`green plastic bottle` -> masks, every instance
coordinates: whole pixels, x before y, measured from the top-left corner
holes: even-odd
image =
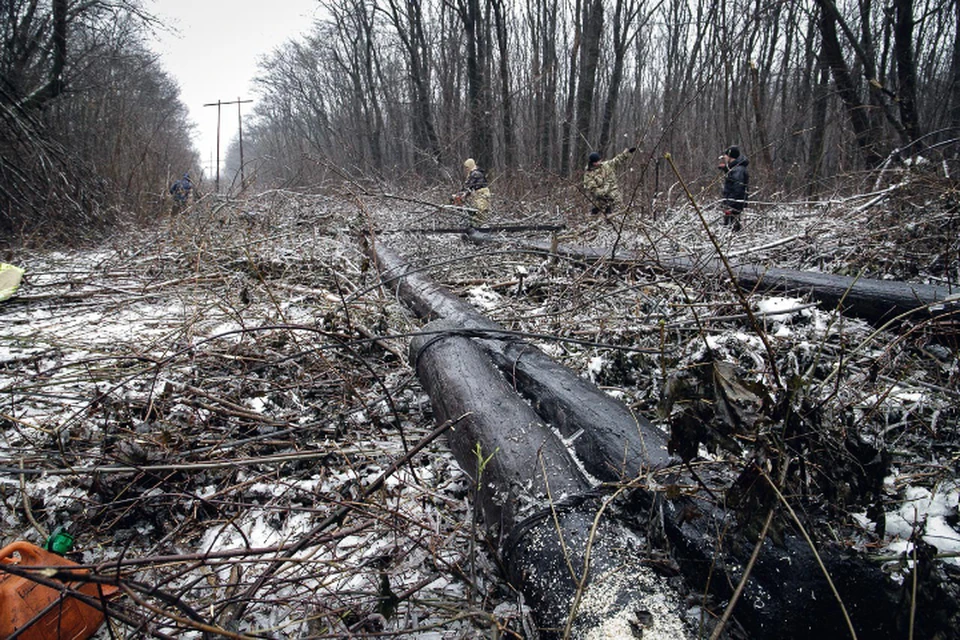
[[[62,555],[69,553],[73,548],[74,538],[67,530],[65,526],[58,526],[50,535],[42,547],[49,551]]]

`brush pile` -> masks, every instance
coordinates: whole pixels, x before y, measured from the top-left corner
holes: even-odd
[[[694,271],[681,276],[657,267],[658,256],[715,256],[717,251],[695,211],[675,203],[653,217],[597,221],[535,202],[495,211],[498,223],[566,225],[560,241],[628,249],[650,258],[631,266],[565,260],[523,249],[520,236],[543,238],[542,232],[496,234],[496,243],[472,244],[451,233],[423,233],[464,223],[458,208],[433,206],[443,195],[338,197],[273,192],[235,201],[203,200],[182,216],[127,230],[91,250],[19,252],[15,261],[28,272],[18,295],[0,305],[0,521],[5,543],[24,538],[39,544],[61,527],[76,538],[71,557],[122,586],[99,637],[351,637],[388,632],[419,638],[533,637],[527,610],[503,579],[476,517],[468,479],[447,450],[405,353],[419,322],[384,290],[365,250],[372,241],[386,243],[502,326],[528,335],[531,341],[665,429],[679,462],[696,469],[706,493],[738,505],[738,527],[757,529],[773,497],[750,489],[757,469],[773,470],[785,459],[783,493],[814,536],[860,549],[894,573],[910,579],[918,554],[932,596],[958,590],[960,421],[956,332],[947,320],[880,329],[816,306],[801,292],[780,296],[735,291],[721,279]],[[959,215],[948,193],[921,216],[920,205],[934,191],[917,189],[865,207],[871,198],[839,199],[816,206],[777,205],[753,212],[736,236],[707,219],[721,252],[780,267],[957,285]],[[690,619],[718,615],[723,606],[693,594]],[[933,615],[921,589],[916,606],[919,618]],[[779,518],[772,533],[795,523]]]

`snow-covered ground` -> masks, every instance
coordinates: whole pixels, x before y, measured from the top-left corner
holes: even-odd
[[[516,595],[500,581],[469,498],[468,481],[439,438],[397,468],[391,466],[434,428],[428,402],[405,361],[405,338],[371,339],[416,331],[417,320],[382,288],[360,245],[360,229],[457,224],[457,212],[387,198],[364,201],[275,193],[197,210],[183,219],[159,221],[152,229],[126,232],[92,250],[21,253],[15,261],[28,272],[18,296],[0,304],[0,520],[5,544],[22,538],[37,543],[63,525],[77,538],[73,558],[86,563],[133,561],[122,572],[144,587],[137,596],[169,612],[157,616],[132,597],[118,598],[114,637],[139,637],[138,620],[154,632],[201,638],[187,618],[278,638],[382,630],[413,638],[455,638],[525,627]],[[751,325],[741,301],[722,279],[695,273],[679,276],[656,268],[657,256],[713,257],[717,251],[694,211],[678,204],[652,220],[631,218],[620,230],[549,208],[499,212],[496,222],[564,222],[563,241],[627,249],[650,258],[629,268],[578,264],[523,250],[520,234],[501,234],[495,244],[474,245],[453,234],[386,233],[376,236],[445,284],[508,329],[536,334],[532,342],[668,430],[670,417],[658,414],[666,384],[710,360],[730,363],[742,381],[778,400],[790,388],[810,430],[802,450],[810,457],[802,501],[812,521],[829,529],[833,538],[887,561],[894,573],[910,568],[915,533],[938,550],[939,562],[959,566],[960,419],[956,346],[930,339],[920,328],[904,336],[817,307],[805,293],[743,293],[760,326]],[[859,272],[866,252],[887,265],[881,232],[851,237],[851,230],[871,228],[857,200],[812,206],[769,206],[745,219],[745,232],[736,235],[709,220],[722,252],[740,260],[791,268]],[[741,449],[735,458],[717,440],[697,443],[702,457],[727,466],[731,483],[758,442],[755,431],[734,433]],[[891,458],[868,472],[842,449],[853,439]]]

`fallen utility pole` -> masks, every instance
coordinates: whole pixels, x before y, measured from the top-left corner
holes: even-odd
[[[440,334],[416,336],[410,345],[411,357],[421,383],[430,396],[436,422],[466,415],[459,426],[447,433],[447,441],[459,464],[469,476],[475,503],[480,507],[487,530],[494,537],[509,578],[535,612],[540,638],[631,637],[631,629],[649,631],[653,636],[681,640],[695,637],[683,621],[683,597],[645,563],[643,537],[607,510],[601,495],[595,494],[564,445],[528,404],[519,397],[479,346],[467,337]],[[426,325],[429,332],[458,328],[451,320],[438,320]]]
[[[536,347],[522,340],[498,338],[495,332],[488,338],[477,339],[513,385],[517,386],[543,417],[573,442],[572,447],[594,477],[607,481],[631,480],[652,470],[665,468],[674,462],[668,454],[666,435],[644,418],[635,414],[591,382],[559,364]],[[378,242],[373,251],[373,256],[381,270],[381,277],[418,316],[427,320],[440,317],[452,319],[460,328],[497,331],[502,328],[420,273],[407,273],[408,265],[391,249]]]
[[[564,224],[499,224],[501,225],[470,226],[424,227],[415,227],[377,230],[376,233],[382,234],[403,233],[436,234],[468,234],[473,232],[488,233],[486,232],[509,233],[530,232],[534,231],[559,232],[566,228]]]
[[[828,542],[815,549],[811,540],[800,535],[800,522],[779,532],[775,541],[770,535],[754,541],[737,528],[734,514],[701,496],[680,488],[697,486],[699,480],[674,470],[659,474],[659,482],[637,483],[630,496],[635,507],[633,531],[648,526],[651,513],[672,545],[673,557],[696,590],[709,589],[721,602],[732,597],[739,582],[736,618],[755,638],[799,639],[817,637],[840,637],[852,628],[872,638],[899,627],[910,601],[901,598],[899,587],[867,558]],[[479,415],[474,430],[461,444],[450,443],[465,469],[470,469],[468,447],[481,443],[481,453],[489,455],[506,424],[488,418],[499,402],[489,398],[469,396],[495,383],[458,364],[461,352],[482,347],[507,376],[510,387],[525,395],[538,416],[567,434],[562,425],[574,410],[588,402],[574,392],[566,394],[561,381],[579,377],[570,372],[567,378],[546,367],[524,369],[528,354],[538,351],[529,345],[484,337],[484,329],[492,332],[496,325],[418,272],[412,271],[397,254],[380,245],[372,251],[382,271],[382,281],[395,289],[399,298],[422,318],[445,318],[441,326],[457,336],[456,346],[426,358],[429,344],[414,342],[412,359],[439,416],[469,407]],[[588,412],[577,415],[578,430],[572,440],[582,466],[598,478],[617,469],[623,478],[627,469],[657,470],[668,460],[665,450],[643,446],[643,440],[627,435],[618,443],[622,460],[633,460],[619,467],[609,465],[614,440],[602,436],[609,429],[600,412],[591,418]],[[544,554],[544,546],[556,545],[556,541],[530,546],[512,534],[501,547],[512,582],[543,609],[544,620],[554,620],[569,599],[564,587],[542,588],[524,582],[525,570],[550,574],[552,581],[561,579],[546,569],[561,563],[577,566],[555,548],[556,558]],[[485,468],[484,484],[515,500],[508,488],[520,478],[493,466]],[[522,532],[524,524],[502,514],[505,507],[484,507],[488,526],[495,527],[500,541],[504,539],[504,525]],[[530,447],[525,470],[543,468],[547,486],[573,486],[570,478],[552,478]],[[595,524],[608,518],[593,506]],[[555,516],[559,530],[576,538]],[[573,508],[571,519],[582,518],[584,512]],[[522,437],[507,423],[508,432],[517,439]],[[632,457],[629,451],[639,445],[640,453]],[[515,447],[510,459],[522,458]],[[513,345],[513,352],[495,345]],[[926,630],[939,628],[935,619]],[[445,372],[431,374],[431,367]]]
[[[825,307],[861,318],[876,326],[882,326],[901,317],[916,320],[960,315],[960,296],[941,286],[925,284],[852,277],[825,273],[793,270],[747,263],[732,265],[737,285],[747,290],[775,290],[809,295]],[[612,257],[609,250],[583,245],[552,244],[544,241],[532,240],[522,243],[524,247],[544,251],[552,251],[560,255],[586,261],[650,265],[668,270],[682,272],[699,272],[713,275],[724,273],[722,264],[717,259],[697,260],[686,257],[665,257],[654,260],[631,251],[620,250]],[[496,242],[494,236],[474,232],[469,238],[475,242]]]

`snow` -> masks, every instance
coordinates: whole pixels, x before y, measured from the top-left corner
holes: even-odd
[[[599,376],[607,362],[606,358],[599,356],[593,356],[589,361],[586,369],[588,376],[591,381],[596,383]]]
[[[776,319],[780,321],[787,321],[795,318],[802,312],[796,309],[803,304],[800,298],[773,296],[760,298],[756,303],[757,310],[766,317],[772,319]]]
[[[268,400],[263,397],[248,397],[244,399],[244,404],[251,410],[256,413],[265,413],[267,408]]]
[[[467,297],[470,303],[482,310],[489,311],[495,309],[500,303],[502,297],[487,284],[482,285],[470,288],[467,292]]]
[[[948,521],[952,519],[956,522],[960,497],[960,483],[953,481],[936,486],[933,490],[919,486],[909,486],[905,489],[903,500],[896,509],[885,513],[887,547],[888,551],[907,554],[908,559],[913,551],[909,539],[922,527],[924,541],[936,547],[941,554],[960,554],[960,532]],[[944,561],[960,566],[960,557],[945,557]],[[888,486],[895,484],[898,480],[891,476],[887,481]]]
[[[3,408],[22,423],[3,423],[2,464],[62,465],[48,447],[52,431],[62,426],[71,465],[116,463],[109,439],[134,439],[166,462],[209,460],[192,454],[192,437],[227,459],[257,454],[235,442],[269,433],[264,425],[234,419],[207,400],[184,393],[187,386],[199,387],[272,420],[288,420],[296,436],[273,446],[284,451],[329,451],[329,458],[274,466],[242,466],[228,472],[190,471],[182,485],[141,487],[129,477],[119,480],[118,505],[150,500],[145,511],[160,513],[155,523],[141,515],[118,530],[105,525],[80,532],[85,560],[202,550],[225,552],[297,542],[334,509],[353,502],[403,452],[390,425],[382,432],[370,425],[393,418],[381,387],[363,388],[369,371],[312,372],[302,379],[277,365],[275,382],[243,368],[311,353],[319,344],[299,334],[244,334],[241,330],[284,322],[315,324],[346,334],[339,302],[276,288],[267,291],[250,278],[252,301],[247,307],[232,299],[240,272],[228,273],[220,287],[161,285],[176,280],[177,273],[156,273],[148,287],[137,279],[153,267],[120,251],[30,255],[23,296],[51,295],[50,301],[0,306]],[[886,533],[878,550],[865,512],[850,514],[864,527],[858,545],[880,555],[911,552],[908,538],[922,524],[925,539],[943,554],[958,554],[956,461],[947,449],[940,459],[904,451],[954,427],[950,400],[934,387],[957,377],[956,357],[933,364],[934,376],[921,369],[901,376],[890,366],[921,358],[862,322],[810,307],[804,298],[750,294],[750,302],[797,377],[818,366],[838,376],[821,390],[815,378],[800,380],[815,402],[838,401],[836,413],[825,413],[824,428],[855,428],[882,446],[895,435],[904,467],[888,478]],[[279,626],[292,637],[308,634],[304,620],[351,587],[361,590],[356,602],[375,599],[376,562],[390,562],[391,576],[403,576],[395,591],[429,578],[422,595],[468,609],[464,584],[436,569],[477,561],[489,604],[499,616],[522,616],[509,595],[505,604],[486,580],[494,576],[483,553],[466,558],[472,513],[468,482],[447,450],[438,447],[418,456],[416,479],[404,468],[389,478],[366,514],[353,514],[332,542],[312,544],[294,558],[283,586],[268,593],[243,623],[244,628]],[[481,275],[450,279],[465,282],[523,277],[526,286],[537,283],[537,298],[502,294],[487,284],[468,286],[465,296],[482,312],[498,315],[509,327],[544,334],[578,331],[626,346],[659,344],[659,324],[688,320],[692,307],[705,318],[742,314],[741,306],[708,289],[691,303],[676,282],[638,283],[610,277],[616,296],[593,298],[586,287],[576,312],[565,312],[576,277],[539,258],[528,266],[491,263]],[[637,414],[654,415],[661,366],[673,371],[702,356],[707,344],[717,357],[736,364],[755,380],[770,385],[763,343],[745,321],[725,320],[694,332],[695,324],[667,329],[667,353],[637,359],[637,381],[607,381],[617,363],[611,350],[538,340],[537,346],[636,407]],[[297,272],[296,284],[332,290],[317,283],[317,263],[332,263],[362,288],[361,260],[334,231],[310,234],[296,227],[271,229],[278,241],[264,250],[264,262]],[[32,475],[26,491],[44,508],[36,513],[48,527],[73,517],[73,509],[110,509],[111,494],[98,495],[74,477]],[[823,226],[832,217],[798,209],[772,211],[751,221],[770,237],[786,236],[800,223],[814,230],[793,253],[817,256],[848,241]],[[403,397],[394,388],[410,377],[402,362],[381,379],[414,419],[403,427],[410,442],[430,428],[428,399],[412,384]],[[393,330],[416,327],[398,307],[373,296],[353,301],[349,311],[370,327],[386,316]],[[708,252],[678,211],[663,239],[662,253]],[[418,238],[409,250],[427,257],[472,251],[451,240]],[[6,536],[36,537],[16,509],[0,505],[0,526]],[[211,564],[209,600],[224,596],[232,565]],[[182,253],[199,272],[219,277],[230,261]],[[318,391],[329,387],[341,392],[351,384],[349,413]],[[436,615],[410,606],[404,615],[428,624]],[[611,621],[608,638],[628,633],[629,620]],[[264,564],[251,559],[244,567],[245,581],[255,577]],[[718,468],[728,459],[701,448],[702,458]],[[8,496],[20,491],[16,476],[0,479]],[[169,579],[178,590],[198,579],[197,573]],[[897,382],[871,379],[866,373],[874,366]],[[173,353],[182,354],[159,367],[137,359],[165,359]],[[451,635],[427,630],[416,637],[445,639]],[[309,207],[300,224],[313,224],[315,210]],[[338,352],[323,352],[331,362],[347,362]],[[624,237],[624,246],[642,245],[642,238]],[[771,249],[763,253],[774,261],[785,256]],[[159,567],[150,578],[167,585]],[[729,242],[739,247],[753,241],[742,237]],[[324,573],[335,565],[344,570],[330,577]],[[814,258],[802,266],[820,269]]]

